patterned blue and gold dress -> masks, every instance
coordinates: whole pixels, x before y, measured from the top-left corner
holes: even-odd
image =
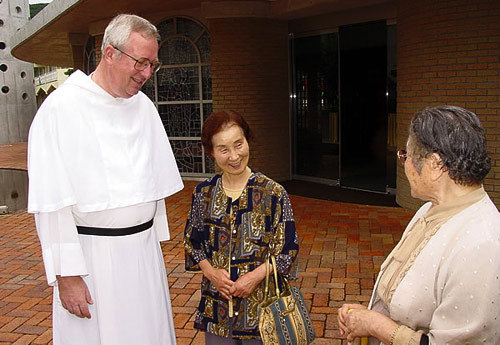
[[[186,270],[200,270],[198,263],[207,259],[214,268],[230,268],[231,279],[235,281],[241,276],[252,271],[264,263],[269,253],[276,255],[278,272],[289,280],[296,280],[298,276],[297,256],[299,248],[292,208],[288,194],[282,186],[259,172],[252,172],[239,198],[234,200],[227,196],[222,185],[222,175],[216,175],[195,187],[192,197],[192,203],[185,229],[184,245]],[[201,298],[195,320],[195,328],[221,336],[239,339],[259,338],[257,308],[264,296],[264,281],[246,298],[233,298],[234,318],[228,316],[228,301],[222,297],[208,279],[203,276]]]

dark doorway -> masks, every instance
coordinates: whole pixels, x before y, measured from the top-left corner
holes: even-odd
[[[339,153],[338,64],[338,33],[330,33],[308,37],[298,38],[292,41],[295,61],[293,90],[294,112],[295,116],[294,127],[295,174],[313,180],[327,182],[337,181],[339,177]]]
[[[386,178],[387,116],[386,84],[387,72],[387,40],[386,23],[383,21],[349,26],[340,27],[340,123],[341,132],[340,136],[341,158],[340,181],[341,186],[373,191],[386,192],[387,183]]]
[[[303,37],[298,37],[291,40],[292,89],[293,147],[294,154],[293,179],[380,193],[394,193],[396,185],[396,104],[397,94],[396,25],[389,25],[384,21],[339,27],[338,31]]]

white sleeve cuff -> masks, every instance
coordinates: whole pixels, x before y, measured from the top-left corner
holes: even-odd
[[[154,226],[159,241],[163,241],[170,240],[170,235],[167,216],[166,209],[165,201],[166,200],[162,199],[157,201],[157,207],[154,219]]]

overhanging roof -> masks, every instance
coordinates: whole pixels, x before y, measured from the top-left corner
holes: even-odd
[[[79,40],[78,45],[84,45],[82,41],[90,34],[94,35],[102,32],[110,19],[120,13],[132,13],[137,14],[155,23],[169,14],[173,14],[179,11],[197,11],[206,18],[236,17],[255,16],[290,20],[337,11],[342,11],[394,2],[394,0],[204,0],[148,0],[139,2],[135,0],[54,0],[27,23],[13,36],[11,53],[18,59],[43,65],[66,67],[73,67],[73,52],[70,44],[75,38]]]
[[[170,11],[180,8],[191,8],[200,6],[201,0],[150,0],[138,2],[134,0],[54,0],[27,23],[15,34],[12,40],[12,55],[21,60],[37,63],[43,65],[66,67],[71,67],[73,63],[69,34],[89,34],[89,27],[93,23],[99,23],[105,20],[106,24],[109,19],[120,13],[134,13],[149,19],[156,13]]]

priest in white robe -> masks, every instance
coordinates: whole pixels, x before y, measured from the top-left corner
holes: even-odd
[[[176,341],[166,272],[159,242],[170,239],[164,199],[184,187],[166,134],[154,104],[139,89],[160,67],[158,60],[158,33],[155,27],[145,19],[132,15],[119,15],[110,22],[104,34],[101,60],[95,72],[88,76],[78,70],[45,100],[34,119],[29,134],[28,156],[29,190],[28,212],[34,213],[48,282],[54,288],[53,307],[53,345],[175,345]]]

